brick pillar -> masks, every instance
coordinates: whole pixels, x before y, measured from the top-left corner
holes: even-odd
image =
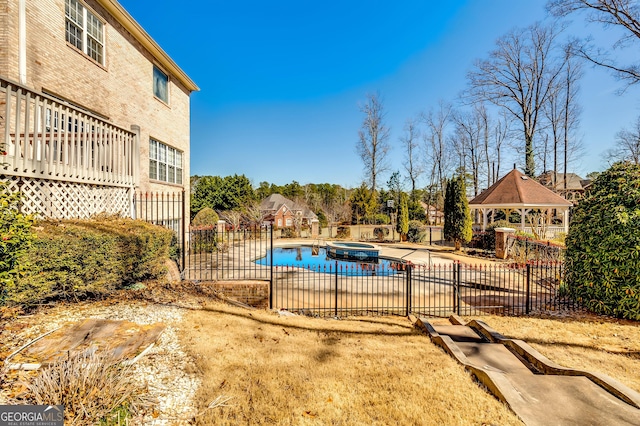
[[[502,259],[506,259],[507,255],[507,239],[508,235],[513,234],[517,231],[512,228],[495,228],[495,248],[496,258]]]

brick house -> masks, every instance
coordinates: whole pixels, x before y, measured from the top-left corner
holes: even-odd
[[[555,192],[563,196],[567,200],[575,203],[582,199],[588,187],[591,183],[590,180],[581,178],[580,176],[574,173],[555,173],[552,171],[547,171],[540,175],[538,179],[541,184]]]
[[[164,192],[183,193],[189,211],[190,94],[199,88],[159,46],[116,0],[0,0],[0,142],[4,147],[4,155],[0,157],[0,179],[8,183],[10,189],[22,191],[24,211],[59,218],[86,217],[103,212],[135,217],[142,214],[134,202],[134,192]]]
[[[444,222],[444,213],[435,206],[420,201],[420,206],[424,209],[425,215],[427,218],[427,223],[431,225],[442,225]]]
[[[260,210],[263,217],[263,221],[271,223],[278,228],[311,227],[315,223],[317,228],[318,220],[317,215],[306,206],[299,203],[296,203],[280,194],[272,194],[260,202]]]

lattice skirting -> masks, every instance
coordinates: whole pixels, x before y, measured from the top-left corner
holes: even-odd
[[[22,192],[22,212],[28,214],[34,214],[40,217],[59,219],[84,218],[89,218],[101,213],[116,214],[127,217],[131,217],[133,195],[132,188],[115,187],[50,180],[0,175],[0,181],[8,183],[8,189],[13,192]]]

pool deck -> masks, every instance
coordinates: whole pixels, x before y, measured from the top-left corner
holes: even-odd
[[[379,243],[374,243],[379,249],[379,256],[385,258],[408,261],[418,265],[444,265],[456,262],[475,266],[480,265],[494,264],[498,261],[494,259],[481,259],[454,252],[453,248],[433,245],[428,245],[404,242],[405,243]],[[274,241],[274,247],[281,247],[303,245],[310,246],[317,242],[317,240],[309,239],[278,239]],[[335,240],[339,242],[344,242],[341,240]]]

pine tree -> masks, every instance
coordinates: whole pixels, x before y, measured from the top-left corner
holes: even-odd
[[[472,222],[467,198],[464,177],[458,176],[448,181],[445,195],[444,216],[444,237],[449,240],[453,240],[455,245],[455,250],[460,250],[462,243],[466,243],[470,241],[472,237]]]
[[[403,191],[400,196],[400,208],[398,221],[397,228],[398,233],[401,235],[401,242],[403,239],[403,237],[406,237],[409,227],[409,218],[408,201],[407,196]]]

